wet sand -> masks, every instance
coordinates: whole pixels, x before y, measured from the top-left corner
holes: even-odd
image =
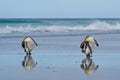
[[[84,56],[76,55],[57,55],[34,55],[33,54],[32,59],[37,62],[37,65],[33,68],[29,70],[24,69],[22,65],[22,61],[24,60],[24,55],[1,55],[0,58],[1,59],[0,62],[1,63],[0,70],[1,70],[0,75],[0,79],[5,80],[11,79],[14,80],[18,79],[18,80],[22,79],[23,80],[30,79],[34,80],[32,79],[40,80],[38,79],[51,80],[57,80],[55,79],[62,80],[60,79],[64,80],[67,79],[71,80],[75,79],[76,80],[84,80],[88,79],[93,80],[101,80],[99,79],[106,80],[115,80],[120,78],[119,73],[120,70],[119,65],[120,67],[119,58],[120,55],[110,55],[110,59],[107,54],[103,59],[103,55],[95,55],[94,58],[91,58],[95,65],[99,65],[98,69],[94,71],[89,74],[86,74],[84,70],[80,67],[82,63],[82,60],[86,58]]]
[[[119,43],[120,38],[117,36],[120,36],[120,34],[106,34],[104,35],[93,35],[98,41],[98,42],[100,45],[100,47],[96,48],[96,49],[92,55],[94,56],[89,59],[87,59],[84,54],[81,53],[81,48],[80,50],[79,45],[83,39],[86,35],[78,36],[73,36],[45,37],[32,37],[35,39],[39,46],[35,48],[33,52],[32,51],[31,60],[36,63],[37,63],[37,65],[30,69],[26,69],[22,66],[22,62],[24,61],[26,55],[20,45],[21,42],[23,38],[22,37],[18,38],[0,38],[0,45],[1,43],[0,52],[1,50],[0,55],[0,80],[9,80],[7,79],[14,80],[40,80],[116,80],[120,78],[119,74],[120,70],[120,62],[119,64],[120,56],[120,41]],[[93,68],[92,70],[87,73],[85,71],[86,69],[80,66],[83,66],[86,60],[92,61],[91,62]],[[98,67],[95,69],[94,69],[97,65]],[[3,40],[7,40],[7,42],[5,41]]]

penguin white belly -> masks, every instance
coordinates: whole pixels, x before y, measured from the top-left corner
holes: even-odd
[[[90,49],[87,47],[85,51],[86,54],[90,54]]]
[[[94,51],[94,48],[95,48],[95,43],[94,40],[92,38],[91,41],[89,41],[89,47],[87,46],[86,51],[85,52],[86,54],[90,54],[92,49],[92,52]],[[91,50],[90,50],[91,47]],[[90,47],[90,48],[89,48]]]
[[[29,42],[28,40],[27,45],[30,51],[32,51],[35,46],[36,46],[33,40],[29,38]]]
[[[89,44],[91,48],[92,51],[94,51],[95,46],[95,42],[93,40],[89,42]]]

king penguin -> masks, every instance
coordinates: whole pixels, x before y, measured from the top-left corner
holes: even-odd
[[[86,56],[90,56],[90,54],[92,54],[95,48],[95,44],[98,48],[99,45],[96,39],[95,39],[91,36],[86,36],[86,37],[82,43],[81,42],[80,48],[82,49],[82,53],[86,54]]]
[[[25,37],[22,42],[22,44],[21,44],[24,49],[24,51],[25,51],[27,55],[31,55],[31,51],[33,50],[36,45],[37,47],[37,43],[30,37]]]

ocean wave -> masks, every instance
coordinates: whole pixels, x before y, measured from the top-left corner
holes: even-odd
[[[62,25],[63,26],[57,25],[43,26],[40,25],[36,26],[29,25],[27,26],[19,26],[21,25],[15,26],[9,26],[11,25],[7,26],[9,25],[2,27],[0,27],[0,33],[7,33],[22,32],[53,32],[68,31],[72,31],[87,30],[104,30],[102,31],[111,30],[120,30],[120,23],[115,24],[111,24],[104,22],[97,21],[88,25],[83,26],[85,25],[70,26],[66,26]]]

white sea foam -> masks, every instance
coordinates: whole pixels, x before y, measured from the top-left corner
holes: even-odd
[[[110,24],[103,22],[98,21],[96,22],[95,22],[86,26],[81,25],[73,26],[61,26],[57,25],[45,26],[30,26],[32,25],[24,26],[19,26],[21,25],[14,27],[16,26],[10,26],[0,27],[0,33],[6,33],[21,32],[55,32],[64,31],[68,31],[83,30],[120,30],[120,24],[119,23],[117,24]]]

